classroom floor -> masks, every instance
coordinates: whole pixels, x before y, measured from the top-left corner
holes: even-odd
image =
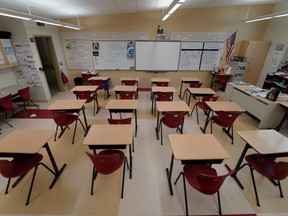
[[[138,134],[135,140],[135,151],[133,155],[133,178],[130,180],[126,171],[124,198],[120,200],[122,173],[122,168],[110,176],[98,176],[95,182],[94,195],[90,195],[92,168],[92,163],[85,153],[89,149],[82,145],[84,137],[83,129],[78,126],[74,145],[71,144],[73,130],[73,126],[59,139],[55,142],[51,140],[49,144],[56,160],[58,166],[67,165],[60,178],[55,185],[53,189],[49,190],[49,186],[53,176],[40,165],[36,178],[29,206],[25,206],[26,199],[32,174],[30,173],[13,189],[7,195],[3,195],[7,180],[0,176],[0,215],[63,215],[134,216],[185,215],[185,209],[183,187],[182,180],[173,186],[174,196],[170,196],[165,168],[169,166],[171,155],[171,149],[167,134],[176,133],[175,129],[163,128],[164,145],[160,146],[160,140],[156,139],[155,130],[156,118],[151,115],[151,109],[150,92],[139,92],[138,127]],[[257,207],[254,195],[250,173],[247,166],[237,174],[246,189],[241,190],[232,178],[228,177],[221,188],[222,214],[236,214],[255,213],[259,216],[281,216],[288,215],[288,178],[281,183],[284,194],[284,198],[280,198],[278,189],[266,179],[256,174],[257,183],[261,207]],[[213,165],[219,174],[228,172],[224,167],[224,163],[234,167],[244,147],[245,143],[237,136],[236,131],[257,129],[258,121],[244,113],[236,120],[234,126],[235,136],[234,145],[231,145],[231,139],[217,126],[213,126],[213,133],[232,158],[225,160],[221,165]],[[218,215],[217,196],[207,196],[197,192],[187,185],[190,215]],[[42,129],[55,130],[55,122],[51,119],[17,119],[11,118],[7,121],[15,127],[11,128],[1,122],[2,133],[0,139],[15,129]],[[107,124],[108,112],[105,108],[107,100],[103,100],[103,94],[101,91],[98,96],[101,109],[95,118],[92,114],[92,103],[86,105],[86,114],[89,124]],[[184,133],[202,134],[196,122],[196,115],[194,111],[192,117],[185,117]],[[41,109],[45,109],[57,99],[76,98],[71,92],[57,93],[49,103],[39,103]],[[176,179],[182,168],[180,161],[175,161],[172,182]],[[44,156],[44,163],[50,165],[45,149],[40,151]],[[200,126],[204,125],[204,115],[200,110]],[[287,128],[280,131],[287,136]],[[175,94],[173,100],[181,100]],[[112,94],[110,98],[116,97]]]

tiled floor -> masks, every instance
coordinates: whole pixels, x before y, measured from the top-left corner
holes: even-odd
[[[90,189],[92,169],[92,163],[85,154],[86,148],[82,145],[84,132],[80,126],[77,131],[75,145],[70,144],[73,128],[64,134],[62,138],[55,142],[51,140],[49,144],[59,166],[66,162],[67,166],[58,182],[52,190],[48,189],[52,177],[45,169],[39,168],[29,207],[25,207],[25,201],[30,181],[31,173],[24,180],[6,196],[3,189],[6,184],[6,179],[0,178],[0,185],[2,189],[0,196],[0,215],[7,215],[113,215],[130,216],[141,215],[146,216],[155,215],[185,215],[183,185],[181,180],[175,187],[173,184],[174,196],[170,196],[165,169],[169,165],[171,154],[170,144],[167,135],[176,131],[165,127],[163,128],[164,136],[164,145],[160,146],[160,141],[156,139],[155,131],[156,119],[151,113],[150,92],[139,92],[139,98],[140,104],[138,112],[138,134],[135,140],[135,151],[133,155],[133,178],[129,179],[126,174],[125,184],[124,199],[120,199],[122,169],[110,176],[98,176],[95,183],[95,195],[90,196]],[[223,214],[232,214],[255,213],[260,216],[281,216],[288,215],[287,199],[288,195],[288,180],[284,180],[282,184],[284,195],[283,199],[279,197],[278,189],[267,180],[257,175],[256,179],[258,184],[261,207],[256,207],[249,168],[241,170],[238,176],[246,189],[241,190],[232,178],[228,178],[221,189],[221,197]],[[191,215],[218,215],[217,196],[209,196],[201,194],[188,187],[189,211]],[[214,126],[213,133],[231,157],[222,164],[214,166],[219,173],[227,172],[223,164],[226,163],[233,167],[238,159],[245,144],[235,133],[234,145],[231,145],[231,140],[222,132],[221,128]],[[16,129],[42,129],[55,130],[55,124],[52,119],[9,119],[10,123],[15,126],[13,128],[1,123],[2,132],[1,137]],[[101,110],[94,118],[92,114],[92,103],[85,106],[89,124],[107,124],[108,111],[104,109],[108,100],[103,100],[103,94],[100,92],[99,99]],[[257,121],[243,113],[235,123],[234,130],[250,130],[257,129]],[[184,128],[184,133],[202,133],[196,122],[195,112],[192,117],[186,117]],[[40,103],[40,108],[45,109],[56,99],[75,98],[73,94],[67,91],[54,96],[53,100],[48,103]],[[181,162],[176,161],[172,178],[173,182],[182,168]],[[200,111],[200,127],[204,122],[204,115]],[[49,164],[46,153],[43,149],[44,161]],[[282,129],[280,133],[286,133],[286,129]],[[174,99],[179,100],[175,94]]]

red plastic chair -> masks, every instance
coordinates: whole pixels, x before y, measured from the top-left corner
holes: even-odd
[[[106,95],[105,86],[104,85],[104,81],[102,79],[99,79],[95,80],[91,80],[91,84],[94,85],[98,86],[97,91],[100,90],[104,90],[104,99],[108,97],[108,95]]]
[[[119,169],[122,165],[125,159],[125,163],[128,165],[126,158],[123,152],[119,150],[103,150],[96,154],[92,154],[86,151],[86,153],[89,157],[91,160],[94,166],[93,167],[92,181],[91,188],[91,195],[93,195],[94,181],[96,178],[98,173],[105,175],[108,175],[113,173]],[[125,176],[125,165],[124,163],[123,172],[122,183],[121,200],[123,197],[124,188]]]
[[[207,115],[208,110],[210,109],[208,105],[204,102],[209,101],[217,101],[219,97],[220,96],[204,96],[203,98],[202,96],[202,101],[199,101],[195,103],[192,109],[191,116],[194,110],[195,109],[196,109],[197,123],[198,125],[199,123],[198,108],[202,109],[203,110],[205,115]]]
[[[156,92],[156,101],[172,101],[173,99],[173,92]]]
[[[23,103],[24,109],[26,108],[26,103],[29,103],[30,102],[39,109],[39,105],[35,104],[30,98],[30,93],[29,86],[26,87],[18,90],[17,97],[16,97],[11,100],[15,103]]]
[[[168,86],[169,84],[169,82],[162,81],[164,82],[158,81],[160,82],[155,82],[155,85],[158,86]]]
[[[120,92],[119,93],[120,99],[127,99],[125,100],[129,99],[133,99],[135,94],[135,91],[122,91]]]
[[[190,88],[201,88],[202,84],[201,82],[191,82],[189,85]],[[190,98],[189,96],[189,101],[188,103],[187,92],[188,92],[188,88],[186,88],[183,94],[183,98],[186,98],[186,103],[189,104],[190,102]],[[193,98],[196,99],[196,97]]]
[[[76,93],[76,98],[79,99],[84,99],[87,101],[84,103],[89,103],[93,101],[94,102],[93,105],[93,116],[95,116],[95,110],[96,104],[97,102],[97,107],[99,107],[98,102],[97,96],[94,96],[94,93],[89,91],[74,91],[75,95]]]
[[[8,182],[6,187],[5,194],[7,194],[9,190],[10,183],[12,178],[18,177],[18,178],[11,187],[13,188],[17,185],[28,172],[34,168],[34,171],[29,190],[26,202],[26,205],[28,205],[32,191],[33,186],[38,166],[38,165],[42,164],[48,170],[53,173],[53,171],[43,163],[40,163],[43,157],[41,154],[37,153],[35,154],[31,154],[19,157],[16,157],[11,160],[0,160],[0,172],[3,177],[8,178]]]
[[[120,119],[116,119],[108,118],[108,123],[111,124],[131,124],[132,120],[132,118],[130,117],[126,118],[121,119],[123,118]]]
[[[125,85],[130,86],[134,86],[138,83],[137,82],[136,80],[122,80],[122,83]]]
[[[274,158],[264,157],[262,155],[255,153],[257,154],[251,154],[246,156],[245,159],[247,162],[239,168],[239,170],[245,166],[245,165],[249,165],[251,174],[255,195],[257,204],[260,208],[260,203],[259,201],[257,189],[254,176],[254,170],[256,171],[263,176],[269,179],[269,180],[273,180],[277,181],[277,184],[279,188],[280,195],[283,199],[283,195],[281,186],[280,181],[285,179],[288,175],[288,162],[284,162],[282,161],[276,162]]]
[[[1,98],[0,99],[0,113],[5,113],[5,116],[7,120],[8,115],[7,117],[7,112],[12,111],[13,113],[13,109],[12,96],[11,94],[8,95]],[[6,121],[1,119],[0,120],[1,121],[7,124],[11,127],[14,127]]]
[[[94,75],[93,74],[83,73],[81,74],[82,78],[82,81],[83,85],[87,85],[91,84],[91,81],[88,79],[90,78]]]
[[[84,132],[86,132],[86,130],[82,122],[79,117],[78,113],[74,113],[63,111],[53,111],[55,110],[51,111],[51,112],[53,119],[55,122],[57,126],[56,127],[56,132],[54,137],[54,141],[56,141],[56,139],[58,131],[58,127],[62,128],[61,129],[61,132],[58,137],[59,139],[68,127],[69,129],[69,125],[73,124],[75,121],[75,125],[73,135],[72,144],[74,144],[75,135],[77,126],[77,122],[80,121],[81,124],[83,129],[84,129]]]
[[[241,113],[242,112],[232,112],[224,111],[220,111],[216,113],[219,115],[214,115],[210,117],[209,121],[211,122],[211,134],[212,132],[212,122],[217,124],[217,125],[221,126],[223,130],[231,139],[233,144],[234,139],[233,128],[233,124],[237,118]],[[231,129],[231,134],[230,132]]]
[[[212,195],[216,193],[217,193],[218,203],[219,212],[220,216],[222,214],[220,197],[220,193],[219,191],[223,183],[228,176],[233,174],[236,171],[232,170],[224,175],[222,175],[218,176],[216,170],[211,167],[210,165],[204,164],[188,164],[190,165],[185,165],[183,168],[183,172],[180,173],[176,180],[174,184],[176,185],[178,180],[182,174],[183,178],[184,193],[185,199],[186,215],[189,216],[188,209],[187,195],[186,188],[186,183],[185,179],[186,179],[191,187],[200,192],[207,195]]]
[[[175,128],[180,131],[181,135],[183,132],[183,130],[184,118],[186,114],[186,112],[165,112],[164,115],[160,121],[160,126],[159,124],[161,135],[161,145],[163,145],[163,135],[162,128],[163,128],[162,124],[170,128]],[[158,130],[157,133],[158,135]],[[157,128],[156,129],[157,131]],[[157,138],[158,140],[158,137]]]

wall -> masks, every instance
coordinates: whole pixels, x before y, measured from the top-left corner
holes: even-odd
[[[171,32],[225,32],[229,36],[236,31],[238,31],[236,41],[247,40],[262,40],[265,33],[268,22],[264,21],[255,23],[247,26],[243,21],[247,15],[248,6],[239,6],[237,7],[224,7],[208,8],[186,9],[179,9],[169,18],[165,21],[161,21],[162,12],[133,13],[127,14],[112,15],[92,17],[80,17],[80,24],[84,27],[83,31],[128,31],[132,32],[139,31],[149,32],[150,40],[155,40],[157,25],[160,25],[169,36]],[[110,76],[112,85],[119,84],[119,78],[122,76],[138,76],[140,79],[140,87],[150,87],[150,78],[155,76],[164,77],[170,77],[172,86],[179,87],[180,85],[179,77],[191,76],[200,78],[204,82],[204,86],[206,87],[210,86],[211,76],[209,72],[190,71],[184,71],[161,73],[155,74],[155,73],[123,71],[100,71],[100,75],[106,76]],[[269,13],[273,10],[273,5],[256,5],[250,7],[249,16],[256,16]],[[71,84],[74,77],[79,76],[82,70],[69,70],[69,75]],[[66,19],[65,22],[76,23],[76,19]],[[68,31],[70,30],[60,28],[60,31]],[[226,64],[223,60],[221,64]],[[238,48],[237,43],[235,52]]]
[[[268,40],[272,41],[271,46],[268,53],[260,75],[257,84],[257,86],[262,87],[265,79],[268,73],[271,73],[276,71],[272,69],[272,58],[277,44],[285,44],[284,53],[283,51],[282,59],[287,51],[288,39],[288,33],[287,29],[288,17],[281,17],[283,18],[279,18],[270,20],[266,32],[264,36],[264,40]],[[283,2],[276,5],[273,11],[273,12],[286,11],[288,8],[288,1],[283,1]]]

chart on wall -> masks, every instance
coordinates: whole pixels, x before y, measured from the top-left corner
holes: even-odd
[[[67,64],[68,69],[91,69],[93,68],[93,64],[91,52],[92,52],[91,41],[83,40],[63,40],[63,46]]]
[[[134,43],[131,41],[91,41],[92,53],[93,59],[94,69],[107,70],[134,70]]]

